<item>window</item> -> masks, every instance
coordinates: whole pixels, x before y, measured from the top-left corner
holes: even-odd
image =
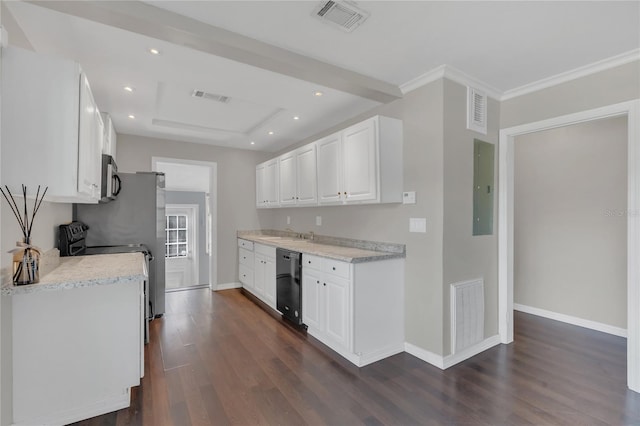
[[[187,237],[188,223],[186,215],[166,215],[166,226],[165,257],[167,258],[186,257],[188,253],[187,248]]]

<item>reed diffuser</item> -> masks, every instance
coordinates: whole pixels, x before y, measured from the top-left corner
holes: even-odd
[[[40,197],[40,184],[38,187],[33,207],[31,217],[29,217],[27,199],[27,187],[22,184],[22,193],[24,204],[23,213],[21,213],[20,208],[8,188],[5,184],[6,193],[0,186],[0,191],[9,205],[21,228],[23,235],[23,242],[16,242],[17,247],[10,251],[13,255],[13,284],[20,285],[33,284],[39,282],[39,271],[40,249],[31,245],[31,234],[35,217],[41,205],[48,188],[47,186]]]

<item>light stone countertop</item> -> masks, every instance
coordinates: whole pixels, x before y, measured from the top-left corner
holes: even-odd
[[[312,240],[293,237],[288,233],[276,231],[239,231],[236,237],[264,245],[296,251],[305,254],[313,255],[351,263],[359,263],[406,257],[405,246],[400,244],[382,243],[359,240],[352,240],[343,238],[322,236],[315,236],[313,242]]]
[[[25,294],[43,291],[65,290],[98,285],[105,285],[124,282],[138,282],[147,278],[148,274],[143,253],[121,253],[115,254],[93,255],[89,256],[61,257],[59,266],[40,278],[39,283],[28,285],[15,286],[10,282],[3,283],[1,290],[2,295],[12,295]]]

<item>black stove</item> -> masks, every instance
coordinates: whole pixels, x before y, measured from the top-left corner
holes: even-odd
[[[75,256],[105,254],[128,253],[140,252],[146,255],[149,261],[153,260],[152,254],[148,247],[142,244],[137,243],[122,245],[86,246],[86,238],[89,227],[85,224],[79,221],[75,221],[68,224],[59,225],[59,242],[58,246],[61,256]]]

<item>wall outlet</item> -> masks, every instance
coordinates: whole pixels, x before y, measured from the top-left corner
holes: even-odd
[[[286,216],[286,223],[287,225],[291,224],[291,218],[290,216]]]
[[[321,226],[322,224],[322,217],[320,216],[316,216],[316,226]]]
[[[415,191],[412,191],[408,192],[403,192],[403,204],[416,204],[416,193]]]
[[[409,232],[424,233],[426,233],[426,218],[410,218],[409,228]]]

